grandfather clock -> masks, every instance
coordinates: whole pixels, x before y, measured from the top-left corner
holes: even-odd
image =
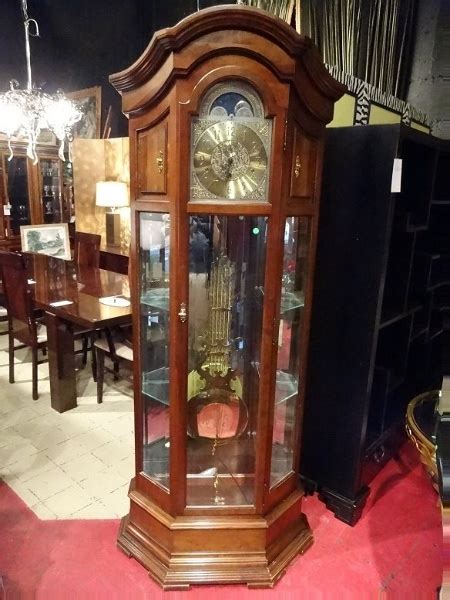
[[[134,318],[136,474],[129,487],[130,512],[122,521],[118,542],[120,548],[138,560],[165,589],[179,589],[202,583],[245,583],[253,587],[272,586],[293,558],[312,544],[312,535],[301,509],[302,491],[298,486],[298,467],[321,172],[325,124],[332,119],[333,105],[344,89],[329,76],[310,40],[298,35],[290,26],[266,12],[244,6],[228,5],[201,11],[156,34],[141,57],[126,70],[109,78],[123,98],[123,111],[129,118],[133,243],[132,248],[132,286]]]

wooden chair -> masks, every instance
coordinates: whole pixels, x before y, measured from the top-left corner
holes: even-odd
[[[9,320],[8,332],[9,336],[9,383],[14,383],[14,351],[24,347],[30,347],[32,352],[32,396],[34,400],[38,400],[38,364],[46,361],[38,361],[38,350],[46,348],[47,338],[46,327],[35,318],[31,291],[29,287],[25,260],[22,254],[0,251],[0,272]],[[19,341],[21,345],[15,346],[15,340]]]
[[[8,322],[8,314],[7,309],[5,305],[6,301],[3,295],[0,295],[0,323]],[[4,330],[6,331],[0,331],[0,336],[2,335],[6,335],[8,334],[8,330]]]
[[[105,361],[106,355],[113,363],[114,380],[118,379],[119,366],[121,361],[129,363],[133,363],[133,351],[131,339],[131,328],[127,329],[120,327],[112,329],[108,328],[102,331],[105,336],[94,341],[94,346],[96,355],[97,369],[97,403],[102,403],[103,395],[104,376],[106,368]]]
[[[101,235],[82,232],[75,232],[74,239],[74,263],[79,266],[94,267],[98,268],[100,261],[100,253]]]
[[[97,234],[82,232],[75,232],[74,239],[74,263],[79,267],[98,268],[100,261],[100,252],[101,236]],[[96,379],[96,361],[95,352],[93,349],[93,339],[98,335],[94,329],[89,331],[80,331],[76,332],[76,338],[82,338],[83,342],[82,350],[78,352],[82,353],[82,363],[84,367],[87,363],[87,355],[90,348],[92,351],[92,369],[94,380]]]
[[[124,326],[118,326],[114,328],[107,328],[103,330],[104,337],[100,337],[94,341],[95,355],[97,369],[96,373],[97,387],[97,403],[102,403],[105,367],[105,359],[106,355],[113,363],[113,367],[114,379],[117,380],[121,361],[132,363],[133,359],[132,334],[132,328],[131,323]],[[128,281],[132,282],[132,262],[130,257],[128,264]]]

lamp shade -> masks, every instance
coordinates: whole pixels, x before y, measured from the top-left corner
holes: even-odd
[[[96,205],[104,207],[116,208],[128,206],[129,202],[127,186],[125,182],[117,181],[101,181],[96,183]]]

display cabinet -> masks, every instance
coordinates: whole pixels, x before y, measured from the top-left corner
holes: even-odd
[[[123,109],[129,118],[132,213],[132,295],[134,317],[136,473],[129,490],[130,512],[122,521],[118,542],[120,548],[140,561],[165,589],[187,587],[193,583],[246,583],[250,586],[271,586],[281,576],[289,562],[312,543],[312,535],[301,509],[303,492],[298,483],[299,443],[301,431],[324,130],[333,113],[333,103],[344,91],[328,74],[310,40],[299,36],[290,26],[261,10],[230,5],[200,11],[171,28],[157,33],[143,55],[129,69],[110,78],[123,97]]]
[[[311,334],[311,348],[306,395],[301,473],[308,490],[318,490],[320,497],[339,519],[353,525],[358,521],[369,493],[371,480],[398,450],[405,437],[405,419],[408,402],[419,394],[440,388],[442,377],[442,349],[445,345],[444,326],[449,305],[447,298],[450,285],[450,222],[448,172],[448,145],[430,135],[403,125],[371,125],[362,127],[347,127],[328,130],[324,164],[323,185]],[[393,178],[394,162],[401,160],[401,174]]]
[[[34,224],[63,222],[67,221],[69,216],[65,197],[63,191],[62,164],[58,156],[56,147],[42,145],[37,147],[38,159],[36,164],[26,156],[26,147],[21,143],[12,143],[14,154],[10,159],[10,151],[7,144],[0,141],[0,247],[7,247],[16,248],[20,247],[20,226]]]

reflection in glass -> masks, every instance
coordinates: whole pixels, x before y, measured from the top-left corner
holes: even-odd
[[[30,224],[28,185],[27,158],[25,157],[15,156],[10,160],[5,161],[7,173],[7,191],[9,202],[11,206],[10,213],[10,228],[13,235],[20,235],[20,226]]]
[[[259,392],[258,369],[261,339],[266,233],[267,225],[265,217],[221,216],[190,216],[189,267],[189,333],[187,399],[188,404],[187,477],[187,504],[193,506],[252,505],[254,501],[256,418]]]
[[[270,485],[274,486],[293,470],[294,451],[296,444],[296,432],[295,428],[299,406],[299,384],[298,375],[300,371],[301,350],[303,333],[303,313],[308,262],[308,254],[310,238],[310,219],[305,217],[288,217],[285,224],[283,270],[281,286],[277,364],[275,391],[275,396]]]
[[[145,474],[165,488],[169,489],[169,455],[170,449],[169,426],[169,278],[170,218],[168,214],[140,213],[140,260],[141,284],[140,307],[141,331],[142,390],[144,415],[143,424],[143,470]]]

